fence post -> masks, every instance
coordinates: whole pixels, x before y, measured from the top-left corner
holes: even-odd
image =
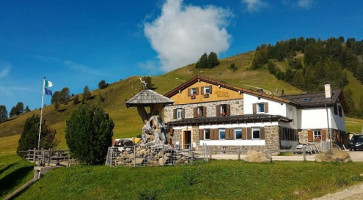
[[[134,146],[134,167],[136,167],[136,146]]]
[[[113,161],[113,151],[114,151],[113,147],[110,147],[109,151],[110,149],[110,159],[109,163],[110,167],[112,167]]]
[[[305,162],[306,160],[306,147],[307,146],[303,145],[303,158]]]
[[[240,149],[238,149],[238,160],[241,160],[240,155],[241,151],[240,153]]]
[[[36,165],[36,159],[35,161],[36,157],[35,153],[36,149],[34,147],[33,154],[33,161]],[[29,151],[29,153],[30,153],[30,152]]]

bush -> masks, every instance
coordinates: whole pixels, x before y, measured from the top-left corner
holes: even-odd
[[[79,97],[77,94],[73,101],[73,105],[78,105],[76,104],[80,103]]]
[[[109,84],[104,81],[106,80],[101,80],[98,84],[98,88],[101,89],[105,89]]]
[[[228,68],[233,71],[236,71],[238,69],[233,62]]]
[[[38,144],[39,131],[39,127],[40,117],[37,115],[33,115],[32,117],[28,117],[26,121],[25,122],[23,131],[20,138],[18,142],[17,152],[19,155],[19,151],[27,151],[28,149],[32,149],[37,148]],[[45,121],[46,120],[43,120],[41,133],[40,148],[48,149],[49,148],[53,148],[57,143],[55,140],[56,131],[49,128]]]
[[[111,118],[106,114],[101,106],[90,107],[86,105],[83,105],[73,112],[71,116],[66,122],[66,129],[65,134],[66,142],[70,150],[72,156],[82,163],[87,164],[95,165],[96,164],[104,164],[107,153],[108,148],[112,143],[112,139],[114,124]]]

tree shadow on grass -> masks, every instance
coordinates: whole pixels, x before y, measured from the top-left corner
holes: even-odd
[[[32,166],[24,166],[7,175],[3,178],[0,181],[0,197],[4,196],[6,194],[15,187],[19,185],[22,181],[28,174],[29,172],[33,170],[34,167]]]
[[[0,170],[0,174],[1,174],[16,164],[14,163],[11,164],[6,166],[5,168],[1,169]]]

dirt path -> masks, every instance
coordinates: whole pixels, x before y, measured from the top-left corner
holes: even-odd
[[[355,200],[362,199],[363,197],[363,183],[361,184],[355,185],[353,186],[338,192],[332,194],[328,194],[322,197],[316,198],[312,200]]]

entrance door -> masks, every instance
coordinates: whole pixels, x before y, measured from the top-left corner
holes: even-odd
[[[191,147],[191,131],[184,131],[184,138],[183,142],[184,140],[183,148],[186,149],[190,149]]]

